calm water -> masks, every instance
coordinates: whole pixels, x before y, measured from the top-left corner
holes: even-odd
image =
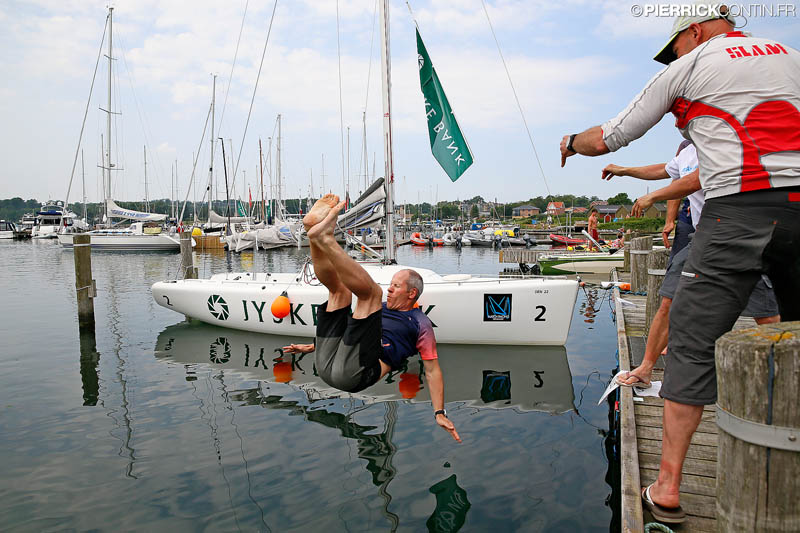
[[[0,418],[0,524],[4,530],[33,531],[64,530],[391,531],[607,531],[612,519],[605,434],[609,426],[607,404],[596,404],[616,364],[616,340],[605,292],[580,294],[566,348],[442,346],[439,354],[445,377],[447,408],[464,442],[459,445],[434,424],[425,381],[418,360],[356,398],[329,390],[314,375],[311,360],[282,358],[274,351],[288,339],[240,333],[192,322],[153,303],[149,289],[152,282],[176,276],[178,254],[93,253],[93,271],[97,284],[95,337],[79,335],[76,319],[73,255],[52,242],[0,242],[4,304]],[[496,274],[502,267],[489,249],[402,249],[398,262],[448,272]],[[296,268],[305,258],[304,251],[286,250],[251,256],[197,255],[200,275],[255,268],[279,271]]]

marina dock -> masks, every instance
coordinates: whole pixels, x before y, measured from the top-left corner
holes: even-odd
[[[642,510],[641,489],[654,482],[658,474],[662,443],[662,418],[664,401],[660,398],[634,396],[631,387],[620,387],[619,415],[620,421],[620,446],[622,531],[643,532],[644,525],[654,521],[652,516]],[[675,532],[716,532],[717,431],[715,406],[705,406],[698,431],[693,435],[684,465],[680,496],[681,505],[687,514],[687,521],[679,525],[668,525]],[[643,358],[647,337],[645,314],[646,295],[620,294],[619,289],[614,288],[620,370],[630,370],[639,365]],[[664,360],[660,356],[653,373],[652,380],[658,381],[663,379]],[[613,271],[611,276],[613,281],[629,281],[630,273]],[[750,318],[740,318],[734,328],[753,327],[756,323]]]

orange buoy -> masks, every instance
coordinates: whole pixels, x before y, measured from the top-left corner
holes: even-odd
[[[271,312],[276,318],[281,319],[285,317],[290,313],[291,309],[290,303],[287,291],[283,291],[273,302],[271,306]]]
[[[631,289],[631,284],[629,283],[620,283],[618,286],[620,290],[626,291],[630,291]]]

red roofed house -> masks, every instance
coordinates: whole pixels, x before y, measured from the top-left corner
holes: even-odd
[[[547,206],[546,211],[548,215],[563,215],[565,212],[565,207],[563,202],[549,202]]]

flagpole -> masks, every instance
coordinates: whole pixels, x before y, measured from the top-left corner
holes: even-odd
[[[391,75],[389,33],[389,11],[388,0],[380,0],[382,25],[381,36],[382,75],[383,105],[383,126],[384,134],[386,209],[386,243],[384,257],[384,263],[395,263],[394,204],[393,142],[391,116]]]

